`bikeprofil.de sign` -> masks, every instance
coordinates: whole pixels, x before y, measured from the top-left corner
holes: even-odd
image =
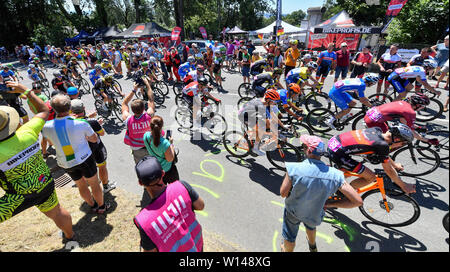
[[[382,28],[380,27],[339,27],[335,28],[331,27],[329,28],[316,28],[314,29],[314,33],[335,34],[374,34],[381,33]]]

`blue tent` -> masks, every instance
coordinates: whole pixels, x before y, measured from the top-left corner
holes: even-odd
[[[77,45],[80,43],[80,39],[86,39],[89,35],[90,34],[83,30],[82,29],[79,33],[79,34],[72,38],[66,38],[65,41],[67,45],[72,45],[70,46]]]

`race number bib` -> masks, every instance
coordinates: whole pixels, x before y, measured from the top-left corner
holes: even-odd
[[[336,137],[332,137],[329,141],[328,144],[328,148],[334,152],[335,152],[342,147],[342,144],[338,141]]]
[[[377,122],[383,118],[383,115],[377,110],[379,109],[373,108],[371,109],[367,112],[367,114],[369,118],[370,119],[375,122]]]

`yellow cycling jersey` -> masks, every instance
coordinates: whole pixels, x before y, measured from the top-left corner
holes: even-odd
[[[109,64],[101,63],[102,70],[103,69],[107,70],[108,69],[112,69],[113,68],[112,64],[108,63]]]
[[[307,67],[300,67],[300,71],[299,74],[301,79],[303,80],[307,80],[311,76],[311,72],[309,71]]]

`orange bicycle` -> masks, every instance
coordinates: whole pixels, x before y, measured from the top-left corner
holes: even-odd
[[[359,209],[363,215],[374,223],[387,227],[400,227],[409,225],[415,222],[420,217],[420,208],[417,202],[410,196],[406,194],[396,185],[389,178],[382,169],[375,169],[376,181],[364,187],[357,189],[357,193],[362,194],[363,205],[359,207]],[[345,196],[339,194],[330,197],[331,202],[332,201],[343,199]],[[346,177],[358,175],[347,172],[343,174]],[[386,188],[385,184],[392,185],[393,188]]]

